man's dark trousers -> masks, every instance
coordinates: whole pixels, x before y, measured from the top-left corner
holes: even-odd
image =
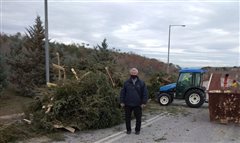
[[[133,111],[136,119],[136,123],[135,130],[136,132],[140,131],[141,127],[141,122],[142,110],[141,106],[133,106],[135,107],[129,106],[125,106],[125,115],[126,127],[127,131],[131,131],[131,115]]]

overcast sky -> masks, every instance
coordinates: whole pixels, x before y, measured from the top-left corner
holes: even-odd
[[[177,26],[171,27],[170,63],[186,67],[219,66],[240,66],[239,25],[239,0],[225,1],[221,0],[201,1],[168,1],[158,0],[153,1],[145,0],[138,1],[134,0],[107,0],[103,1],[97,0],[54,0],[48,0],[49,26],[49,38],[53,41],[63,42],[67,44],[72,43],[87,43],[93,46],[100,43],[106,37],[110,47],[118,48],[123,52],[133,52],[137,54],[151,58],[155,58],[167,63],[168,39],[168,26],[174,24],[178,25],[184,24],[186,27]],[[44,0],[1,0],[1,32],[8,34],[14,34],[18,32],[25,33],[27,27],[33,25],[37,15],[39,15],[44,23]]]

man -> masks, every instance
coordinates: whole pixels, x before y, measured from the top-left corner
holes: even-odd
[[[140,80],[138,76],[138,71],[136,68],[132,68],[130,71],[130,78],[126,81],[125,82],[120,94],[120,103],[123,108],[124,106],[125,112],[125,118],[126,124],[127,134],[131,134],[131,116],[133,111],[135,116],[136,119],[135,134],[138,135],[140,134],[141,124],[142,110],[145,105],[146,105],[148,98],[146,85],[145,85],[144,81]]]
[[[229,74],[225,74],[224,81],[224,88],[227,88],[228,86]]]

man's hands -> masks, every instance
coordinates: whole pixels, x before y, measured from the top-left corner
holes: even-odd
[[[120,103],[121,107],[124,107],[126,105],[124,103]],[[146,105],[145,104],[141,104],[141,108],[143,109]]]

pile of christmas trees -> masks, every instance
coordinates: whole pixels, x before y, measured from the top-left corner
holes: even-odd
[[[122,122],[122,114],[119,108],[117,100],[119,91],[114,89],[109,81],[109,77],[106,74],[99,71],[96,71],[89,74],[80,81],[73,80],[65,83],[49,90],[46,95],[42,98],[37,99],[29,108],[26,113],[26,114],[31,122],[37,129],[52,130],[56,128],[64,128],[69,129],[69,128],[81,130],[90,129],[96,129],[110,127],[118,124]]]

